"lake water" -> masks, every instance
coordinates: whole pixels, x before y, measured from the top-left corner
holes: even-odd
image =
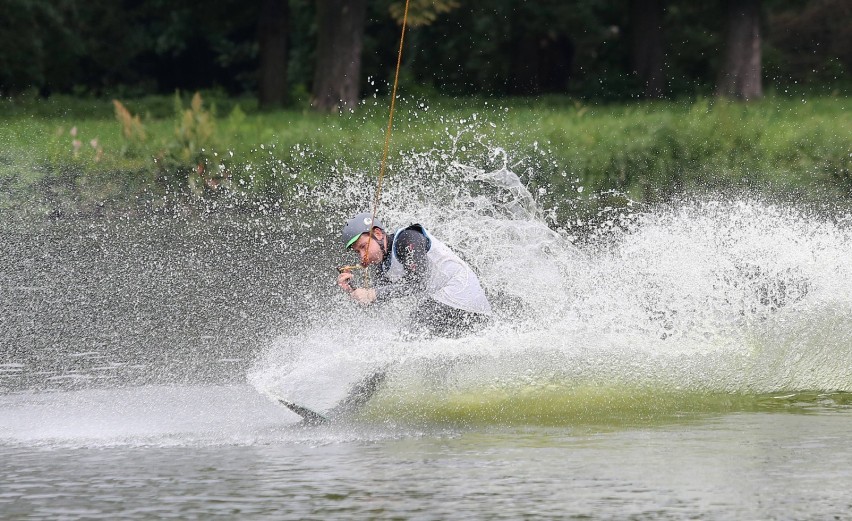
[[[429,519],[606,518],[670,519],[845,519],[851,510],[852,452],[849,447],[852,412],[846,407],[800,404],[755,411],[689,415],[665,421],[641,416],[621,425],[424,425],[395,425],[392,418],[313,428],[295,427],[293,416],[265,400],[249,385],[224,386],[160,387],[6,396],[0,402],[0,430],[6,439],[0,449],[0,509],[5,519],[134,519],[224,517],[250,519],[405,518]]]
[[[852,509],[852,272],[852,235],[848,217],[819,215],[752,201],[712,200],[614,215],[574,245],[572,226],[551,222],[504,171],[461,173],[470,183],[492,181],[488,190],[436,184],[413,206],[408,188],[388,185],[383,217],[389,223],[421,222],[470,261],[500,305],[497,319],[486,330],[462,339],[422,338],[405,333],[410,300],[367,311],[351,304],[334,286],[335,265],[352,262],[337,246],[339,222],[353,209],[346,201],[352,195],[306,192],[283,211],[174,213],[163,215],[48,220],[3,216],[0,295],[0,516],[5,519],[141,519],[221,517],[247,519],[414,518],[844,519]],[[337,403],[354,382],[380,369],[388,379],[364,409],[327,426],[307,427],[274,399],[284,397],[323,411]]]
[[[811,404],[757,411],[691,415],[668,421],[634,417],[632,424],[541,426],[395,425],[392,419],[310,428],[295,427],[291,415],[265,400],[248,385],[147,388],[7,396],[0,401],[0,431],[5,439],[0,449],[0,509],[5,519],[135,519],[223,517],[292,519],[363,518],[472,519],[563,518],[712,519],[844,519],[852,508],[852,454],[848,443],[852,414],[849,408]]]

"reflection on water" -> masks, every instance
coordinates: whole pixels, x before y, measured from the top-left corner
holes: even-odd
[[[568,518],[572,517],[682,519],[844,518],[852,506],[848,493],[852,480],[852,451],[848,450],[848,433],[852,423],[851,413],[834,410],[805,415],[750,413],[705,417],[688,422],[610,430],[530,427],[411,431],[381,436],[365,431],[353,439],[353,430],[283,428],[267,431],[261,439],[235,441],[213,447],[185,438],[179,445],[162,432],[162,444],[149,437],[152,445],[49,448],[0,445],[0,484],[0,513],[5,518],[50,519],[113,519],[196,518],[216,515],[246,519],[406,518],[469,519]],[[239,431],[233,422],[225,430]]]
[[[561,518],[565,517],[686,519],[842,518],[852,505],[847,492],[852,484],[852,454],[847,445],[852,422],[848,393],[807,393],[758,397],[728,397],[741,405],[727,410],[722,397],[705,397],[696,404],[684,398],[664,412],[624,407],[616,418],[609,411],[552,428],[524,422],[516,427],[440,421],[405,423],[394,417],[375,418],[375,411],[343,423],[314,428],[300,427],[294,414],[268,400],[248,385],[178,387],[161,386],[40,393],[27,392],[0,396],[0,515],[5,519],[142,519],[223,516],[245,519],[396,518],[476,519]]]

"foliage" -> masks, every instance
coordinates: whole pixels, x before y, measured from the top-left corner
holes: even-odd
[[[770,73],[775,77],[782,77],[805,83],[816,83],[823,82],[831,84],[852,71],[852,34],[848,29],[852,20],[852,3],[845,0],[822,0],[800,5],[783,5],[773,10],[770,16],[770,23],[774,30],[769,36],[775,61],[771,64]]]
[[[0,93],[16,92],[31,85],[64,84],[62,78],[72,72],[73,65],[82,45],[73,28],[77,21],[77,12],[71,0],[65,0],[53,2],[45,0],[5,0],[3,4],[3,16],[0,16],[0,41],[6,42],[0,49]]]
[[[10,43],[0,47],[0,94],[17,96],[32,90],[46,98],[55,93],[126,99],[173,92],[217,89],[230,96],[253,93],[256,88],[259,4],[225,0],[201,5],[193,0],[4,0],[0,26],[0,41]],[[474,2],[467,0],[412,0],[410,33],[404,57],[406,83],[402,87],[456,94],[498,95],[559,93],[597,100],[629,100],[642,90],[630,73],[629,0],[497,0]],[[852,19],[848,0],[763,0],[766,38],[764,42],[767,87],[778,90],[806,88],[819,92],[848,91],[852,59],[848,28]],[[723,2],[690,2],[675,0],[667,2],[662,30],[666,48],[667,91],[673,98],[701,96],[713,91],[724,31]],[[379,0],[371,2],[364,44],[362,92],[382,92],[395,64],[402,0]],[[312,0],[288,0],[291,14],[288,73],[291,92],[310,92],[317,38],[316,7]]]
[[[852,202],[852,150],[848,139],[852,110],[848,97],[788,98],[775,95],[748,107],[704,97],[692,103],[665,102],[599,105],[559,96],[502,100],[441,98],[400,100],[396,119],[390,175],[416,176],[418,172],[398,172],[400,157],[466,148],[456,159],[487,167],[490,160],[483,143],[504,148],[511,154],[511,166],[550,208],[560,208],[561,218],[595,215],[600,209],[630,200],[657,203],[700,191],[751,191],[808,201]],[[142,118],[147,139],[138,143],[138,154],[122,154],[126,142],[113,117],[77,119],[72,124],[62,117],[10,116],[0,128],[0,181],[7,194],[19,193],[22,201],[33,199],[28,189],[66,179],[64,172],[74,172],[72,180],[60,185],[85,192],[92,201],[132,199],[135,194],[173,192],[208,197],[237,194],[246,199],[265,198],[277,201],[297,184],[324,183],[337,172],[375,172],[387,117],[386,99],[366,104],[355,114],[329,115],[289,110],[266,113],[245,113],[238,105],[225,117],[217,118],[197,94],[188,105],[176,99],[175,118]]]
[[[205,154],[210,148],[216,129],[214,115],[204,109],[201,94],[197,92],[193,96],[188,108],[184,109],[179,93],[175,94],[175,111],[178,116],[178,123],[175,129],[175,141],[176,145],[174,155],[182,163],[198,164],[205,161]]]
[[[442,13],[447,13],[459,7],[459,2],[455,0],[409,0],[409,9],[407,21],[407,26],[412,27],[425,26],[435,22]],[[389,7],[389,12],[392,17],[397,23],[401,25],[404,18],[406,1],[393,2]]]
[[[0,19],[0,38],[5,42],[16,42],[0,48],[0,92],[15,93],[34,87],[45,94],[56,92],[80,94],[89,93],[124,97],[204,86],[220,85],[236,93],[252,89],[257,47],[254,37],[259,9],[256,5],[227,0],[201,6],[192,0],[4,0],[3,15]]]
[[[185,108],[179,93],[175,93],[175,111],[177,118],[173,139],[166,142],[164,149],[160,152],[156,160],[165,180],[173,179],[180,183],[184,181],[193,194],[201,195],[208,190],[218,190],[229,177],[219,160],[216,135],[216,122],[214,112],[204,108],[203,100],[200,93],[196,92],[191,99],[189,107]]]
[[[146,139],[146,133],[143,125],[138,115],[133,116],[125,106],[119,100],[113,100],[116,118],[121,126],[121,132],[125,141],[125,145],[120,152],[123,155],[134,155],[138,153]]]
[[[161,139],[157,149],[149,152],[148,157],[153,157],[162,184],[174,190],[188,189],[193,195],[200,196],[211,191],[215,192],[227,184],[230,177],[218,154],[217,124],[214,111],[205,109],[201,92],[196,92],[191,99],[189,106],[185,107],[179,92],[176,92],[173,101],[175,120],[172,136]],[[117,120],[121,128],[123,144],[118,152],[122,157],[143,157],[147,136],[146,130],[138,115],[134,116],[119,100],[113,100]],[[239,125],[247,117],[237,105],[227,121]]]

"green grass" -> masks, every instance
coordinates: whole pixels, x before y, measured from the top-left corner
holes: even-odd
[[[741,104],[709,99],[686,102],[651,102],[589,106],[561,96],[532,99],[402,99],[398,105],[393,137],[391,162],[401,153],[451,149],[451,135],[460,135],[456,158],[481,163],[486,144],[507,149],[514,168],[533,187],[545,187],[553,201],[576,196],[580,186],[586,198],[613,189],[640,201],[662,201],[686,192],[748,189],[759,193],[788,194],[809,199],[848,199],[852,193],[852,103],[845,97],[786,98],[773,96],[756,103]],[[189,185],[199,162],[206,164],[207,173],[222,172],[231,180],[230,189],[269,198],[297,182],[312,183],[326,178],[337,168],[377,172],[387,121],[387,99],[369,99],[354,114],[318,114],[305,109],[258,112],[252,100],[215,98],[215,132],[211,138],[197,142],[176,137],[175,100],[167,96],[123,101],[131,112],[140,117],[147,135],[145,142],[130,143],[123,138],[110,101],[72,98],[4,100],[0,104],[0,186],[7,194],[5,207],[46,186],[65,188],[50,191],[55,200],[66,196],[85,206],[104,200],[128,199],[141,192],[181,191]],[[76,139],[81,142],[76,156],[71,142]],[[196,184],[196,195],[210,195]]]

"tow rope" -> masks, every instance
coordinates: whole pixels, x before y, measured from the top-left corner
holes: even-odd
[[[381,201],[382,187],[383,179],[385,174],[391,138],[396,95],[398,83],[405,34],[409,7],[409,0],[406,0],[403,17],[398,54],[391,96],[388,123],[385,136],[385,140],[374,198],[371,220],[371,227],[377,216]],[[364,272],[364,286],[369,287],[368,273],[366,269]],[[367,246],[368,253],[373,238],[373,234],[371,232],[368,237]]]

